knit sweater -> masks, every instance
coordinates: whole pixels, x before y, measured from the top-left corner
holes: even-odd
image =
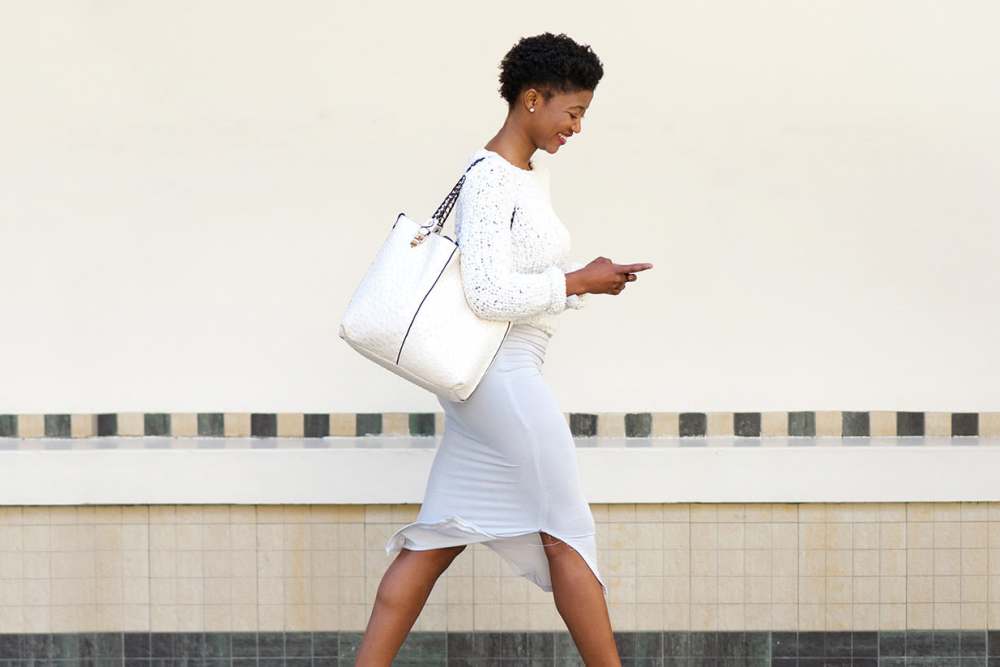
[[[465,168],[481,157],[485,158],[468,170],[458,198],[455,202],[455,231],[459,248],[461,277],[467,302],[474,313],[484,319],[511,321],[535,326],[551,336],[558,328],[556,316],[567,308],[580,309],[586,304],[586,295],[566,295],[566,273],[580,268],[586,264],[570,258],[570,233],[554,212],[550,199],[548,171],[534,163],[532,170],[520,169],[495,152],[481,147],[466,163]]]

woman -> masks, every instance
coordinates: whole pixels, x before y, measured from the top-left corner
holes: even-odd
[[[387,540],[387,554],[399,553],[384,574],[357,658],[356,665],[390,665],[439,577],[468,544],[481,543],[497,552],[516,573],[555,595],[555,603],[587,665],[620,665],[606,606],[607,589],[596,563],[595,522],[579,484],[574,441],[560,408],[541,374],[546,346],[556,328],[556,316],[567,308],[583,308],[586,293],[618,294],[650,263],[619,265],[601,256],[585,266],[568,259],[570,234],[552,210],[546,184],[529,158],[538,147],[554,155],[570,136],[576,135],[604,70],[595,53],[564,35],[543,34],[521,39],[502,60],[500,94],[508,103],[508,115],[497,135],[471,156],[455,209],[463,288],[470,307],[480,317],[513,323],[485,375],[467,401],[453,402],[438,396],[445,414],[445,431],[433,462],[418,520],[399,529]]]

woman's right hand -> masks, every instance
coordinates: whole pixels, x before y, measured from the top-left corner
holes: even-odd
[[[595,259],[585,266],[573,273],[579,275],[579,281],[584,293],[601,293],[617,295],[622,291],[627,283],[637,280],[636,273],[653,267],[653,263],[616,264],[608,258],[602,256]]]

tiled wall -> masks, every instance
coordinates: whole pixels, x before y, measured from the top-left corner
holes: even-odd
[[[564,413],[573,437],[695,437],[732,436],[749,438],[795,436],[871,437],[888,436],[1000,437],[1000,412],[844,411],[780,411],[774,412],[660,412]],[[0,438],[86,438],[99,436],[254,437],[313,437],[381,435],[435,435],[443,432],[444,416],[442,412],[411,413],[405,412],[355,413],[131,413],[74,414],[0,414]]]
[[[885,504],[616,504],[591,506],[598,524],[599,566],[609,585],[609,611],[616,631],[830,631],[975,630],[1000,629],[1000,503],[889,503]],[[383,547],[392,530],[416,518],[418,505],[198,506],[0,507],[0,632],[355,631],[364,629],[380,578],[389,562]],[[414,629],[418,631],[557,631],[565,629],[549,594],[510,572],[495,552],[476,544],[462,553],[439,581]]]

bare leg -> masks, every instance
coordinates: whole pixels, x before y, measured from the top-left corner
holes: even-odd
[[[606,603],[600,583],[583,558],[575,549],[545,533],[540,533],[549,564],[556,607],[567,626],[586,667],[622,667],[614,639]]]
[[[375,604],[360,645],[355,663],[356,667],[389,667],[419,615],[437,580],[458,554],[464,550],[466,545],[419,551],[402,549],[383,575],[378,588]]]

